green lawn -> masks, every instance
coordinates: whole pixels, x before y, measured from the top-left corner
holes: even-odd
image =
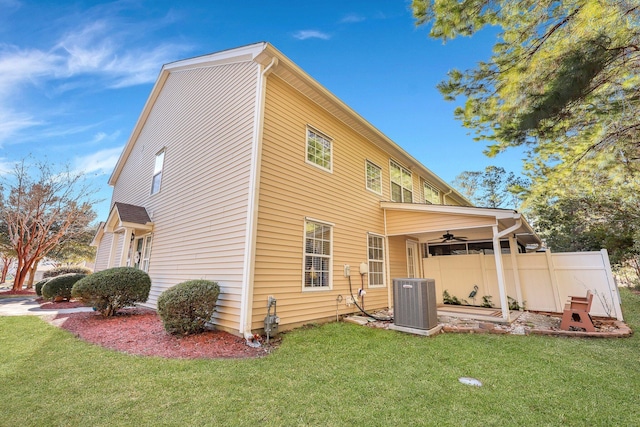
[[[0,317],[0,426],[87,425],[183,426],[228,425],[312,426],[495,425],[541,426],[545,425],[638,426],[640,414],[638,396],[640,389],[640,336],[622,339],[575,339],[552,337],[448,334],[427,338],[339,323],[298,330],[286,335],[280,349],[265,359],[233,361],[225,360],[184,361],[128,356],[80,342],[67,332],[51,326],[36,317]],[[623,289],[625,316],[633,329],[640,328],[640,297]],[[459,384],[458,377],[473,376],[485,384],[480,388]]]

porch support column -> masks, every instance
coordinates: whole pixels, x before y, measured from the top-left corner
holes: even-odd
[[[125,228],[123,234],[122,250],[120,259],[118,267],[121,267],[126,265],[127,258],[128,254],[128,250],[131,243],[131,240],[132,230],[128,228]]]
[[[518,252],[518,248],[516,240],[514,236],[510,234],[509,238],[509,242],[513,273],[516,292],[516,298],[518,303],[522,311],[523,303],[523,299],[519,274],[518,258],[517,257]]]
[[[500,299],[502,314],[502,319],[506,322],[510,321],[509,309],[506,292],[506,284],[502,260],[502,256],[499,238],[499,234],[497,224],[492,227],[493,231],[493,246],[496,269],[498,286],[500,295]]]
[[[383,209],[384,231],[384,242],[385,246],[384,259],[385,278],[387,289],[388,308],[391,308],[393,305],[393,301],[392,297],[393,293],[393,285],[390,272],[390,259],[389,244],[387,232],[387,222],[386,209]]]

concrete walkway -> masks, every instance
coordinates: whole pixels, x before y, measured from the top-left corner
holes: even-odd
[[[42,310],[33,297],[16,297],[14,298],[4,298],[0,299],[0,316],[12,316],[35,315],[40,316],[62,314],[80,312],[90,312],[94,310],[90,307],[80,307],[67,309],[47,310]]]

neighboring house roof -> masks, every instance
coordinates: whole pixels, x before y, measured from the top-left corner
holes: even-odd
[[[139,118],[109,180],[110,185],[114,186],[153,107],[169,75],[173,72],[188,69],[219,65],[241,61],[253,61],[261,65],[286,82],[373,143],[418,173],[441,191],[445,197],[453,199],[458,203],[470,206],[472,205],[466,198],[380,131],[319,83],[273,46],[266,42],[258,43],[197,57],[178,61],[164,65]]]

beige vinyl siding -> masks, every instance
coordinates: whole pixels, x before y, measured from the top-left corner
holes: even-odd
[[[215,320],[223,327],[238,331],[245,245],[249,180],[257,79],[257,66],[253,61],[172,72],[168,77],[122,170],[114,189],[113,200],[146,207],[154,224],[152,248],[149,271],[152,281],[149,304],[154,306],[161,292],[185,280],[204,279],[217,281],[222,286]],[[165,153],[162,183],[159,193],[150,195],[155,155],[163,148]]]
[[[496,224],[495,218],[487,217],[479,217],[460,215],[440,214],[421,212],[412,212],[389,210],[387,212],[387,235],[413,234],[454,229],[460,229],[484,226],[491,226]]]
[[[409,238],[405,236],[392,236],[388,238],[389,244],[389,250],[390,254],[389,259],[389,265],[391,284],[394,278],[406,278],[407,276],[406,242]]]
[[[278,302],[278,314],[284,327],[316,319],[336,317],[336,296],[349,296],[348,279],[343,277],[343,264],[350,264],[354,295],[361,286],[359,267],[361,262],[367,262],[367,231],[384,235],[383,213],[378,203],[389,195],[388,155],[285,83],[274,75],[268,77],[265,108],[256,251],[252,329],[262,328],[268,295],[274,296]],[[303,291],[304,217],[333,224],[333,270],[331,290]],[[306,129],[308,125],[332,138],[333,172],[329,173],[305,162]],[[382,174],[383,196],[379,196],[366,189],[365,163],[367,159],[383,167]],[[365,307],[371,309],[387,306],[387,288],[368,288],[365,275]],[[346,307],[344,301],[338,305],[340,314],[354,312],[355,307]]]
[[[123,249],[124,233],[121,232],[113,234],[112,240],[111,257],[109,263],[110,263],[109,267],[115,267],[119,266],[120,260],[122,259]]]
[[[94,271],[100,271],[109,268],[109,259],[111,251],[111,247],[113,239],[114,233],[104,233],[101,239],[98,247],[96,251],[96,257],[95,262]]]

